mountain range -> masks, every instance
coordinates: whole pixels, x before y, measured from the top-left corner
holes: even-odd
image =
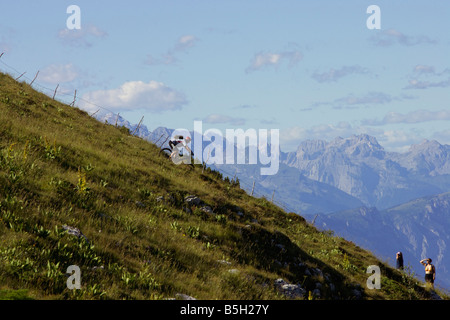
[[[286,210],[300,214],[320,228],[332,230],[338,235],[347,238],[379,255],[394,265],[396,251],[403,251],[406,261],[411,262],[411,271],[418,275],[424,273],[418,261],[428,256],[433,258],[439,273],[436,283],[450,289],[450,273],[445,266],[449,263],[450,211],[450,146],[427,140],[412,146],[404,153],[386,151],[375,138],[366,134],[362,134],[344,138],[338,137],[332,141],[316,140],[308,140],[301,142],[296,151],[290,152],[280,152],[280,162],[278,174],[270,176],[260,176],[259,171],[260,165],[210,165],[231,179],[238,177],[241,187],[250,193],[253,189],[255,194],[271,199]],[[173,130],[161,127],[151,132],[142,125],[135,133],[143,138],[161,145]],[[101,118],[113,124],[116,119],[112,116]],[[122,122],[133,131],[137,126]]]
[[[373,206],[383,209],[406,202],[419,197],[441,193],[450,190],[450,146],[440,144],[436,141],[424,140],[421,144],[411,146],[407,153],[386,152],[375,138],[368,135],[363,134],[346,138],[337,138],[333,141],[329,142],[319,140],[302,142],[296,152],[288,152],[282,162],[297,169],[306,177],[335,187],[359,199],[367,206]]]

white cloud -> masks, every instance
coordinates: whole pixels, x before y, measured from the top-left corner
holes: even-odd
[[[418,89],[439,88],[443,88],[450,87],[450,78],[447,78],[449,79],[438,81],[422,81],[415,79],[410,80],[409,83],[404,89]]]
[[[280,135],[280,144],[290,150],[295,150],[302,141],[310,139],[317,140],[324,140],[328,141],[333,140],[337,137],[346,137],[356,133],[359,130],[354,128],[347,122],[343,121],[338,123],[337,125],[327,124],[323,124],[317,125],[307,128],[296,126],[281,130]]]
[[[91,47],[96,39],[103,38],[109,35],[104,31],[98,27],[92,24],[83,24],[81,29],[75,29],[71,30],[67,28],[61,29],[58,33],[57,37],[65,43],[71,46],[78,47]]]
[[[434,74],[435,72],[435,68],[431,66],[423,65],[416,65],[413,70],[414,73],[423,74]]]
[[[431,111],[422,109],[412,111],[406,114],[403,114],[395,112],[391,112],[385,115],[382,120],[368,119],[362,121],[362,124],[366,125],[375,126],[379,126],[389,124],[404,123],[408,124],[412,124],[433,121],[446,121],[450,120],[450,110]]]
[[[247,73],[259,70],[266,67],[271,66],[279,66],[282,62],[287,61],[290,68],[291,67],[297,64],[303,57],[302,52],[295,50],[293,51],[286,51],[278,53],[270,52],[262,52],[255,54],[249,65],[246,70]]]
[[[422,65],[416,65],[413,70],[413,72],[407,86],[403,89],[420,89],[437,88],[441,88],[450,87],[450,69],[447,68],[440,72],[436,72],[434,66]]]
[[[432,137],[432,138],[437,140],[438,141],[442,144],[449,144],[450,146],[450,129],[446,130],[440,131],[439,132],[435,132]]]
[[[45,68],[41,71],[39,76],[39,80],[51,84],[58,84],[63,83],[70,82],[76,79],[79,73],[74,66],[70,63],[66,64],[53,64]]]
[[[173,46],[173,47],[168,49],[166,53],[163,54],[158,58],[148,53],[146,60],[143,62],[148,65],[171,65],[177,62],[178,60],[176,56],[180,53],[186,52],[191,48],[195,46],[199,39],[193,35],[182,35],[178,40]]]
[[[412,144],[416,144],[423,140],[423,137],[420,137],[417,133],[412,130],[408,131],[398,130],[383,130],[377,137],[378,142],[388,151],[398,152],[402,153],[407,152]]]
[[[281,54],[269,53],[258,53],[260,54],[256,54],[251,65],[252,70],[253,69],[258,69],[266,65],[270,65],[270,64],[274,65],[278,64],[281,58]]]
[[[356,96],[350,95],[346,97],[342,98],[336,100],[336,102],[340,104],[351,105],[355,105],[378,104],[383,104],[391,102],[394,98],[390,95],[382,92],[370,92],[363,96]]]
[[[346,96],[341,98],[338,98],[332,101],[324,102],[317,102],[312,104],[313,107],[324,105],[328,105],[333,107],[337,109],[348,108],[355,108],[363,106],[372,105],[376,105],[385,104],[389,103],[393,101],[399,101],[405,99],[412,99],[411,96],[404,95],[400,97],[396,97],[386,93],[380,92],[374,92],[372,91],[360,96],[356,96],[352,94]]]
[[[233,125],[244,125],[245,123],[245,119],[241,118],[237,118],[225,115],[217,114],[210,114],[205,119],[204,117],[203,122],[211,124],[225,124],[225,123]]]
[[[365,68],[358,66],[354,65],[356,66],[343,66],[342,68],[338,69],[333,69],[333,68],[326,72],[322,73],[315,72],[311,77],[320,83],[331,82],[335,82],[340,79],[346,76],[354,74],[367,74],[368,70]]]
[[[255,105],[244,104],[237,106],[233,107],[233,109],[250,109],[257,108],[257,106]]]
[[[162,57],[157,58],[149,54],[148,53],[146,60],[143,62],[147,65],[170,65],[174,64],[177,60],[175,56],[174,55],[170,53],[167,53],[161,56]]]
[[[194,46],[195,44],[198,40],[194,35],[184,35],[179,38],[177,43],[174,48],[174,51],[184,51]]]
[[[387,47],[392,45],[397,44],[404,46],[413,46],[423,44],[435,44],[438,42],[426,36],[422,35],[418,36],[412,36],[406,35],[399,31],[394,29],[385,30],[378,32],[374,37],[373,35],[370,39],[376,46]]]
[[[119,88],[107,90],[100,90],[88,93],[83,96],[81,108],[88,109],[92,109],[91,103],[111,110],[129,110],[142,109],[157,113],[181,109],[187,102],[185,95],[167,86],[163,83],[154,81],[147,83],[140,81],[131,81],[123,83]]]

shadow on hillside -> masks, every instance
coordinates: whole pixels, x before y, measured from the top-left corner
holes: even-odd
[[[300,284],[308,293],[320,288],[321,298],[328,299],[359,299],[364,298],[364,291],[357,282],[352,282],[342,273],[318,259],[312,256],[296,245],[284,234],[280,232],[271,232],[265,228],[256,224],[246,226],[239,231],[242,235],[243,241],[236,243],[236,247],[234,253],[234,258],[244,264],[251,264],[257,268],[276,273],[286,278],[286,280],[294,284]]]

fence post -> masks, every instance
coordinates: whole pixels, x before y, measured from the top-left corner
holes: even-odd
[[[138,125],[132,134],[133,136],[135,133],[139,128],[141,124],[144,117],[143,115]]]
[[[23,72],[20,76],[15,79],[16,81],[22,77],[26,72]]]
[[[157,145],[159,141],[164,135],[164,132],[160,137],[155,143],[155,145]]]
[[[75,106],[75,104],[77,91],[76,89],[74,95],[74,99],[73,102],[69,105],[73,107]]]
[[[33,84],[37,77],[39,73],[39,70],[38,70],[33,80],[31,81],[30,86]]]
[[[57,85],[54,92],[52,99],[54,100],[56,95],[57,90],[59,86],[59,84],[57,84]]]
[[[253,196],[255,185],[255,181],[254,179],[251,193],[251,196]]]
[[[274,190],[272,195],[271,202],[273,203],[274,196],[275,192],[275,190]]]
[[[93,117],[96,113],[100,111],[100,109],[98,109],[98,110],[91,114],[90,116]]]
[[[161,147],[165,144],[170,137],[169,135],[163,142],[160,146]]]
[[[206,161],[204,163],[203,161],[202,175],[206,166],[207,161],[208,162],[211,150],[211,148],[208,152],[208,156]]]

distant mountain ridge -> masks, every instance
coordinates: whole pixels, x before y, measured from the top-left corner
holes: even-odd
[[[412,172],[420,174],[427,174],[431,176],[450,174],[450,145],[442,145],[435,140],[430,141],[425,139],[421,144],[412,145],[407,153],[401,155],[396,157],[393,154],[393,160],[397,160],[401,165]]]
[[[296,151],[287,153],[282,162],[295,168],[308,178],[331,185],[359,199],[367,206],[374,206],[383,209],[409,201],[418,197],[446,192],[450,189],[450,146],[441,144],[436,141],[425,141],[419,145],[413,145],[407,153],[386,152],[374,137],[363,134],[346,138],[337,138],[330,142],[319,140],[302,142]]]

